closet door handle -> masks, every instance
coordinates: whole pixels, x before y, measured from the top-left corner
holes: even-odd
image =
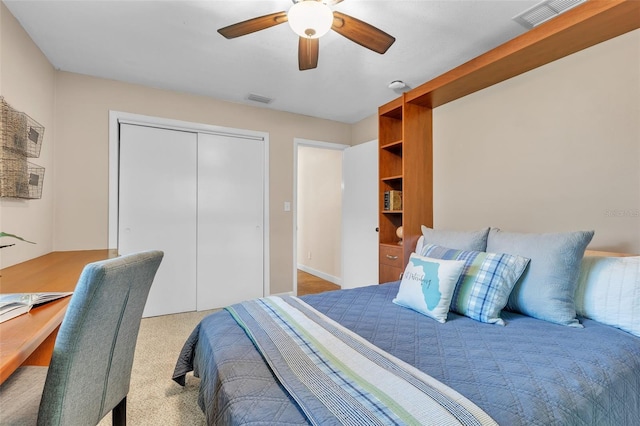
[[[389,259],[393,260],[397,260],[398,258],[398,256],[391,256],[393,255],[386,254],[386,257]]]

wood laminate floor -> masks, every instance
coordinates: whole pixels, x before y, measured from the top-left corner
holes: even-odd
[[[327,291],[339,290],[340,286],[300,270],[298,270],[297,275],[298,282],[297,286],[298,290],[298,295],[301,296],[307,294],[313,294],[322,292]]]

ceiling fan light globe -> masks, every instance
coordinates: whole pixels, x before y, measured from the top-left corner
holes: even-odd
[[[288,13],[288,21],[293,31],[301,37],[310,38],[319,38],[328,32],[331,28],[333,21],[333,12],[327,5],[319,1],[305,0],[297,3],[292,6]]]

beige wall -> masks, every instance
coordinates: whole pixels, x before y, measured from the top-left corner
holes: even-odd
[[[55,171],[53,157],[55,142],[54,112],[55,70],[8,10],[4,4],[0,3],[0,93],[13,108],[26,113],[45,128],[40,156],[29,161],[45,168],[42,199],[26,200],[0,198],[0,231],[16,234],[37,243],[33,245],[4,237],[0,243],[5,244],[17,243],[14,247],[5,248],[0,251],[0,267],[13,264],[48,253],[53,249],[53,214]]]
[[[355,145],[367,142],[374,140],[378,138],[378,117],[377,113],[376,113],[352,125],[351,141],[351,145]]]
[[[434,110],[434,226],[441,228],[466,229],[494,226],[513,231],[548,232],[595,229],[591,248],[596,249],[640,253],[640,30],[636,30],[446,105]]]
[[[292,291],[293,254],[292,213],[283,211],[284,201],[291,201],[293,188],[293,141],[295,137],[343,143],[350,140],[350,126],[342,123],[225,102],[209,98],[172,92],[68,73],[60,72],[57,76],[56,112],[57,138],[55,161],[59,171],[55,195],[55,250],[67,250],[101,248],[107,245],[108,195],[108,112],[112,110],[229,127],[268,132],[270,140],[270,249],[271,291],[275,293]]]
[[[299,146],[298,150],[297,245],[297,263],[306,271],[320,276],[337,284],[341,284],[341,264],[342,252],[341,248],[342,200],[342,159],[343,151],[305,146]]]

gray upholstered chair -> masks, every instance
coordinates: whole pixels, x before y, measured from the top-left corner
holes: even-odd
[[[114,425],[126,425],[126,397],[128,393],[135,348],[143,309],[153,280],[163,256],[162,251],[148,251],[88,264],[83,270],[58,333],[49,367],[20,367],[0,388],[0,425],[23,425],[34,424],[43,425],[95,425],[111,410]]]

